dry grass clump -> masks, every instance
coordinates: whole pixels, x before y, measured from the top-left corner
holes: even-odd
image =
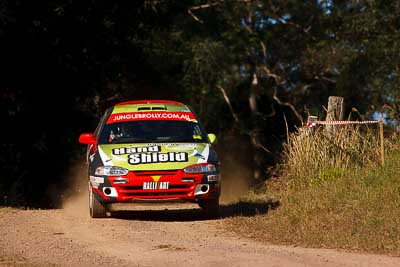
[[[272,196],[281,203],[278,208],[252,216],[239,216],[228,219],[224,224],[227,228],[240,234],[270,243],[295,245],[309,247],[341,248],[350,250],[383,253],[400,256],[400,138],[385,139],[385,165],[381,167],[379,138],[376,130],[354,127],[341,127],[334,137],[327,136],[322,128],[310,131],[302,130],[289,136],[289,141],[285,149],[283,168],[284,176],[269,182],[265,192],[257,197],[249,195],[248,202],[259,200],[260,196],[267,198]]]
[[[334,136],[329,136],[323,127],[313,128],[301,128],[298,132],[290,134],[288,138],[288,142],[285,146],[284,155],[284,168],[285,176],[290,180],[309,183],[320,182],[329,179],[334,179],[350,170],[369,165],[377,165],[380,161],[380,143],[377,131],[363,126],[339,126]]]

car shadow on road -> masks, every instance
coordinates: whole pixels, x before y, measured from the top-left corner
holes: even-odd
[[[110,217],[117,219],[128,220],[162,221],[168,222],[179,221],[190,221],[213,220],[217,220],[237,216],[241,216],[250,217],[263,214],[266,214],[271,210],[277,209],[280,205],[280,201],[271,199],[264,201],[252,202],[240,201],[236,203],[226,204],[221,204],[219,212],[216,216],[210,216],[206,214],[199,208],[184,208],[182,209],[178,208],[158,210],[120,210],[112,211]]]

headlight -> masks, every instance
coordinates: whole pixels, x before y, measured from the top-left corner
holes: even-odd
[[[215,165],[211,164],[203,164],[201,165],[195,165],[189,166],[183,169],[184,172],[187,173],[205,173],[216,172],[216,169]]]
[[[122,176],[128,174],[129,171],[126,169],[121,167],[115,166],[105,166],[101,167],[98,167],[95,172],[95,175],[99,175],[114,176]]]

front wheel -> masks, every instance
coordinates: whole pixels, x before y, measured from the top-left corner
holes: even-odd
[[[198,204],[202,209],[203,214],[208,218],[214,218],[218,217],[220,209],[219,208],[219,199],[203,199],[205,200],[200,200]]]
[[[99,202],[96,198],[93,193],[92,187],[89,181],[89,208],[90,216],[93,218],[102,218],[106,217],[107,209],[106,210],[106,205]]]

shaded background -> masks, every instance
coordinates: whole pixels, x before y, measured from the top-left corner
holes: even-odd
[[[120,101],[140,99],[173,99],[192,105],[202,118],[207,130],[218,135],[218,150],[226,179],[243,179],[251,188],[259,185],[273,175],[287,132],[300,127],[309,114],[324,118],[328,95],[345,96],[346,112],[351,119],[367,119],[381,111],[387,119],[387,126],[396,127],[390,120],[398,117],[400,60],[400,1],[268,1],[254,0],[222,1],[180,0],[92,1],[55,0],[51,1],[0,0],[0,114],[1,124],[0,169],[0,204],[30,207],[58,207],[59,199],[70,182],[71,170],[84,160],[85,147],[77,142],[80,133],[93,131],[101,114],[107,107]],[[241,177],[228,177],[233,172],[242,173]]]

